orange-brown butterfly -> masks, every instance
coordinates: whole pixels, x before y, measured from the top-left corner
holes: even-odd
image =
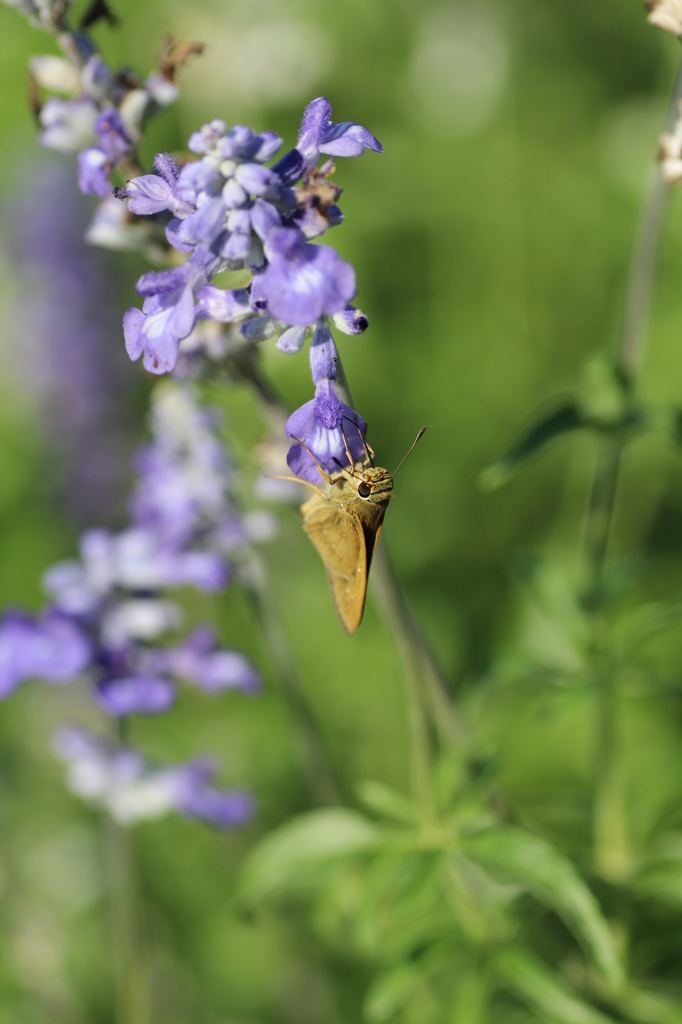
[[[347,632],[352,635],[359,626],[363,615],[369,571],[387,508],[392,497],[394,477],[427,428],[422,427],[411,447],[393,474],[374,464],[372,451],[361,434],[366,461],[354,463],[344,433],[344,440],[349,467],[340,467],[339,473],[333,476],[326,472],[310,449],[299,439],[291,437],[304,448],[314,461],[324,481],[322,487],[307,483],[316,492],[301,508],[304,529],[320,555],[326,569],[332,596],[338,617]]]

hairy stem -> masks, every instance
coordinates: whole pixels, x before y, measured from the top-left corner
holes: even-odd
[[[612,665],[598,673],[597,690],[595,785],[593,813],[594,856],[597,869],[606,877],[616,880],[627,872],[629,863],[625,803],[619,761],[617,726],[618,692],[616,673]],[[643,362],[649,304],[659,248],[664,213],[669,190],[659,171],[655,169],[634,245],[626,294],[622,333],[616,357],[617,367],[631,402]],[[586,603],[593,613],[596,634],[599,630],[602,575],[611,531],[626,432],[622,430],[614,437],[605,438],[601,443],[589,505],[585,539],[587,578]],[[678,104],[682,95],[682,62],[676,76],[664,124],[664,130],[671,128],[678,114]]]

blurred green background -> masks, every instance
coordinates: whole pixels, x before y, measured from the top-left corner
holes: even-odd
[[[328,239],[358,271],[358,303],[371,321],[363,338],[341,338],[342,357],[380,464],[394,468],[423,422],[430,429],[400,477],[383,535],[417,615],[487,751],[496,755],[507,796],[525,821],[579,851],[591,772],[592,710],[585,693],[550,699],[541,689],[494,686],[495,666],[521,629],[543,638],[542,623],[532,625],[514,567],[524,551],[552,559],[556,579],[574,576],[596,450],[591,438],[562,441],[493,495],[480,490],[477,478],[537,413],[579,386],[589,357],[616,346],[632,239],[677,58],[676,41],[647,26],[638,0],[411,2],[407,0],[349,0],[334,6],[309,0],[113,1],[121,27],[96,26],[93,33],[111,65],[151,69],[164,31],[208,43],[207,53],[181,74],[182,99],[152,124],[144,153],[184,148],[189,132],[213,117],[275,130],[293,145],[302,108],[314,95],[328,95],[337,120],[358,120],[381,138],[386,154],[337,163],[346,220]],[[25,95],[27,57],[54,49],[51,41],[2,5],[0,25],[0,604],[39,608],[41,572],[55,560],[72,556],[83,525],[123,525],[131,448],[143,438],[148,380],[123,357],[119,315],[135,301],[134,280],[146,267],[137,256],[85,252],[96,295],[82,319],[84,338],[100,315],[105,325],[93,340],[49,356],[66,300],[50,286],[44,235],[61,224],[55,252],[77,252],[89,205],[74,193],[72,160],[39,150]],[[368,968],[348,950],[323,953],[299,922],[297,911],[246,918],[233,906],[237,868],[257,837],[310,803],[289,717],[245,600],[236,587],[217,600],[186,598],[188,621],[214,618],[225,642],[247,651],[263,671],[267,689],[257,700],[186,693],[163,720],[134,723],[133,738],[151,756],[170,759],[213,750],[224,765],[224,781],[252,787],[261,807],[256,823],[233,838],[173,819],[136,829],[157,1019],[165,1024],[353,1024],[358,1021]],[[112,1021],[106,882],[100,820],[66,793],[48,738],[56,720],[94,720],[84,693],[34,685],[0,708],[0,1019],[6,1024]],[[406,717],[396,656],[371,602],[358,635],[348,639],[334,616],[321,565],[301,530],[297,511],[282,510],[280,535],[263,551],[307,699],[342,794],[352,803],[358,782],[370,778],[407,787]],[[677,597],[681,583],[682,464],[666,441],[649,435],[628,449],[618,497],[612,552],[640,559],[636,599]],[[634,698],[623,710],[629,755],[627,783],[636,836],[682,810],[682,724],[677,693],[681,645],[674,634],[655,653],[656,668],[670,680],[669,698]],[[653,305],[642,391],[649,401],[676,403],[682,394],[682,210],[672,203]],[[226,410],[226,435],[238,462],[266,429],[246,391],[210,388],[210,398]],[[312,396],[306,359],[285,357],[265,343],[263,362],[292,409]],[[65,426],[64,416],[83,363],[103,365],[102,402]],[[94,493],[79,477],[79,466],[103,437],[108,460]],[[40,300],[49,306],[39,325],[21,318]]]

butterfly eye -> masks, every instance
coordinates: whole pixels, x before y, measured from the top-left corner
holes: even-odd
[[[371,491],[371,487],[363,480],[358,487],[358,493],[361,498],[366,498],[370,495]]]

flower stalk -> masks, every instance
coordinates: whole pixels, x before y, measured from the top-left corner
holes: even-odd
[[[615,881],[625,876],[629,870],[630,860],[623,779],[620,767],[617,721],[619,700],[617,671],[614,665],[607,665],[597,675],[595,788],[593,806],[594,859],[597,870],[605,877]],[[625,304],[622,332],[616,356],[616,367],[621,379],[626,400],[625,415],[631,406],[643,363],[650,298],[660,245],[661,231],[670,188],[660,170],[655,167],[632,254]],[[585,537],[586,587],[585,604],[593,612],[595,638],[600,630],[603,572],[613,520],[623,451],[628,436],[624,428],[601,442],[588,510]],[[669,131],[675,122],[682,93],[682,61],[676,75],[664,123],[664,131]]]

